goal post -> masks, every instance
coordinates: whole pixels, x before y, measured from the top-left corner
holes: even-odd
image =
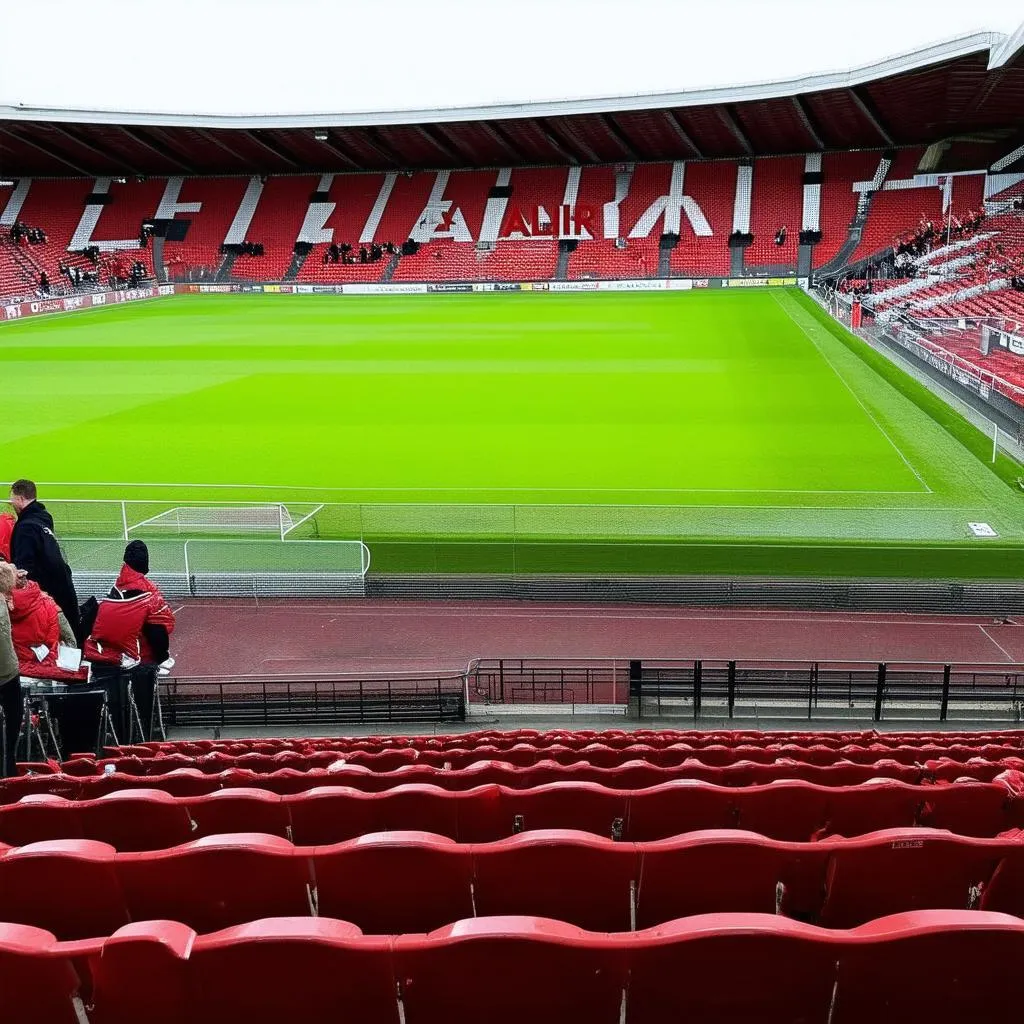
[[[144,532],[148,534],[171,534],[180,535],[227,534],[236,536],[261,535],[273,535],[283,540],[295,527],[295,521],[287,506],[280,503],[256,504],[204,504],[175,506],[154,511],[150,503],[139,503],[144,506],[136,511],[129,502],[125,518],[125,532],[127,537]]]

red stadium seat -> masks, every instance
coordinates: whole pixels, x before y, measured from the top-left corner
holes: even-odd
[[[85,840],[50,840],[12,849],[0,858],[0,914],[5,922],[30,925],[53,933],[58,939],[67,940],[107,935],[131,920],[116,872],[114,848],[106,844]]]
[[[840,984],[831,1019],[832,1024],[862,1024],[867,1020],[881,1024],[907,1024],[912,1021],[927,1021],[931,1024],[963,1024],[967,1021],[1003,1021],[1016,1014],[1015,994],[1007,976],[1007,965],[1019,963],[1024,955],[1024,921],[1004,915],[982,912],[921,911],[872,921],[849,933],[855,941],[846,945],[840,966]]]
[[[193,839],[193,827],[187,806],[166,792],[142,788],[117,791],[77,805],[83,834],[86,838],[108,843],[120,852],[159,849],[178,845]]]
[[[117,857],[116,870],[131,918],[136,921],[166,919],[179,921],[200,932],[208,932],[271,916],[300,916],[311,913],[311,894],[314,882],[310,857],[297,855],[291,843],[278,837],[248,833],[207,837],[169,850],[124,854]]]
[[[0,923],[0,997],[3,1009],[3,1019],[11,1024],[80,1024],[86,1020],[81,980],[71,956],[61,951],[53,935],[41,929],[16,924]]]
[[[492,1024],[521,1024],[525,1019],[537,1024],[563,1024],[567,1021],[585,1021],[589,1024],[619,1024],[623,990],[626,982],[626,960],[618,945],[566,924],[537,918],[499,917],[462,921],[424,936],[399,936],[394,945],[396,969],[406,1020],[429,1024],[446,1024],[466,1018],[467,1010]]]
[[[642,929],[687,916],[714,913],[746,913],[781,914],[801,920],[816,921],[820,911],[830,853],[820,844],[791,844],[768,839],[752,833],[709,830],[642,846],[640,881],[637,892],[637,927]]]
[[[1004,844],[958,838],[947,833],[915,830],[892,830],[842,842],[826,841],[819,845],[831,852],[820,924],[835,928],[849,928],[890,914],[929,909],[975,909],[982,893],[1007,851]],[[1013,861],[1024,861],[1024,845]]]
[[[638,933],[631,953],[628,996],[625,1019],[632,1024],[662,1024],[666,1021],[684,1021],[783,1024],[827,1022],[837,979],[841,945],[833,943],[818,929],[777,917],[759,914],[713,914],[672,922]]]
[[[226,833],[249,832],[291,838],[291,819],[287,802],[278,794],[255,788],[231,788],[217,791],[188,801],[188,812],[194,824],[196,838]]]
[[[637,852],[633,844],[615,843],[583,833],[561,830],[541,830],[473,848],[474,902],[478,916],[528,915],[558,920],[592,931],[606,932],[629,931],[632,927],[632,903],[639,873]]]
[[[345,843],[317,848],[313,851],[319,915],[351,921],[367,934],[386,934],[430,931],[463,918],[475,916],[473,891],[474,883],[471,847],[457,845],[449,838],[418,832],[392,832],[365,836]]]

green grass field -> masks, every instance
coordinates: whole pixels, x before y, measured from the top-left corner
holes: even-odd
[[[30,476],[44,483],[45,499],[131,499],[128,516],[136,524],[169,507],[203,501],[282,502],[296,519],[326,502],[293,536],[366,540],[378,571],[470,571],[705,572],[987,578],[1019,577],[1024,567],[1024,495],[1013,484],[1019,469],[1004,458],[989,466],[990,441],[791,290],[674,293],[530,294],[402,297],[190,296],[0,326],[0,354],[10,413],[0,418],[0,477]],[[118,536],[119,506],[53,505],[61,536]],[[999,538],[973,539],[967,523],[989,522]]]

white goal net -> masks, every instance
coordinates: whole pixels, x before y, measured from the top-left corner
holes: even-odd
[[[228,534],[233,536],[260,535],[273,535],[283,540],[308,521],[322,509],[322,505],[296,510],[295,515],[285,504],[219,505],[210,504],[181,506],[165,509],[135,521],[125,520],[125,536],[140,533],[148,535],[170,534],[184,536]]]

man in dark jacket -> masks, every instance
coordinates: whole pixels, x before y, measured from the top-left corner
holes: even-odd
[[[10,538],[11,561],[55,600],[80,643],[79,606],[70,568],[65,560],[56,537],[52,517],[43,504],[36,500],[37,494],[36,485],[31,481],[21,478],[11,485],[10,501],[18,516]]]

